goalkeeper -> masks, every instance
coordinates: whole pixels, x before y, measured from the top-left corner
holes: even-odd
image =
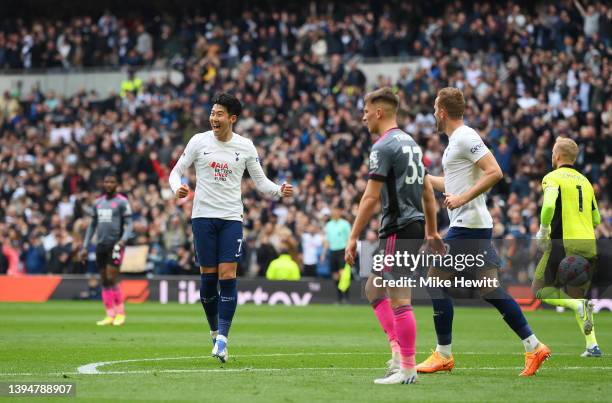
[[[562,289],[563,285],[558,282],[557,271],[560,263],[566,255],[579,255],[590,261],[593,268],[596,258],[596,245],[594,228],[601,221],[592,185],[574,166],[579,150],[577,144],[569,138],[558,138],[553,148],[552,163],[554,170],[544,177],[542,183],[544,198],[541,213],[541,226],[537,235],[538,247],[543,251],[543,255],[537,266],[532,286],[537,298],[548,304],[568,308],[574,311],[580,329],[586,338],[586,350],[581,357],[601,357],[602,353],[598,346],[595,336],[593,314],[593,303],[585,297],[590,285],[590,280],[579,287],[566,287],[567,293]],[[591,269],[589,278],[593,278]]]

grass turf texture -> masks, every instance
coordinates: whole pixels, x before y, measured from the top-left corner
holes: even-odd
[[[551,347],[553,354],[535,378],[518,378],[524,361],[522,345],[493,308],[456,308],[453,347],[457,366],[452,373],[421,375],[417,385],[373,385],[372,380],[384,374],[384,365],[389,356],[386,339],[368,306],[321,306],[299,307],[240,305],[230,335],[230,363],[222,365],[209,356],[212,346],[200,305],[157,304],[127,305],[128,321],[124,327],[95,327],[95,321],[104,315],[100,302],[62,302],[41,304],[0,304],[0,381],[76,381],[77,398],[93,401],[139,400],[143,401],[164,400],[242,402],[348,401],[352,402],[415,401],[609,401],[612,392],[611,379],[612,355],[598,359],[578,357],[584,349],[584,339],[578,332],[573,314],[542,311],[527,313],[528,320],[539,338]],[[430,307],[417,307],[418,336],[417,340],[418,362],[425,358],[435,343]],[[606,311],[596,317],[599,342],[604,352],[612,352],[612,315]],[[87,375],[76,373],[79,366],[94,362],[154,358],[172,358],[163,360],[134,361],[101,366],[97,370],[114,374]]]

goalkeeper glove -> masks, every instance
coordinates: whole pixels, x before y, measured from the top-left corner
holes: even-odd
[[[539,230],[536,235],[537,245],[540,250],[544,252],[549,250],[551,247],[551,241],[550,236],[551,230],[550,226],[541,225]]]

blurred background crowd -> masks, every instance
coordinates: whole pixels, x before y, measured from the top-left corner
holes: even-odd
[[[146,271],[156,274],[199,273],[193,255],[190,221],[191,200],[175,200],[166,178],[192,134],[209,130],[208,117],[214,92],[229,91],[241,98],[245,109],[234,130],[254,140],[267,176],[276,182],[290,181],[297,189],[295,197],[279,201],[262,198],[249,179],[243,182],[245,213],[245,248],[240,266],[241,275],[263,276],[270,262],[284,252],[316,276],[329,276],[326,224],[332,219],[352,221],[367,180],[369,150],[374,140],[360,122],[364,93],[382,85],[394,86],[401,100],[399,123],[424,149],[424,163],[431,174],[441,174],[441,156],[448,139],[436,132],[433,106],[437,90],[450,85],[463,89],[467,102],[465,123],[477,129],[503,169],[505,177],[490,193],[489,206],[494,219],[494,236],[510,245],[502,254],[507,277],[524,281],[530,270],[514,261],[531,252],[524,246],[538,230],[542,177],[551,170],[551,149],[557,136],[573,137],[581,147],[576,167],[593,182],[603,221],[596,231],[599,238],[612,237],[612,187],[609,180],[612,166],[612,113],[610,49],[612,8],[606,1],[564,1],[542,3],[444,2],[409,3],[400,1],[300,3],[277,6],[272,11],[256,7],[230,15],[196,13],[178,18],[154,15],[140,19],[124,18],[111,12],[65,18],[10,19],[0,24],[0,69],[68,69],[103,66],[128,68],[134,81],[109,95],[85,89],[68,97],[30,87],[0,95],[0,234],[2,241],[0,271],[36,273],[83,273],[93,270],[92,256],[86,264],[78,259],[93,200],[101,193],[101,178],[110,168],[121,175],[120,191],[129,197],[134,214],[134,233],[128,244],[149,246]],[[383,75],[368,83],[360,61],[389,57],[418,62],[416,71],[402,67],[397,81]],[[139,67],[170,67],[183,73],[183,83],[137,81]],[[363,237],[374,241],[379,223],[375,217]],[[438,223],[442,232],[449,224],[446,211],[439,206]],[[191,172],[192,189],[196,173]]]

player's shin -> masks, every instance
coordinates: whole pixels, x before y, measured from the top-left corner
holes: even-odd
[[[538,347],[539,341],[533,333],[520,307],[516,301],[501,288],[496,288],[496,289],[482,296],[484,300],[494,306],[502,315],[504,320],[513,331],[520,337],[527,352],[532,352]]]
[[[124,300],[123,294],[121,289],[119,285],[115,284],[111,289],[114,307],[115,314],[118,315],[125,315]]]
[[[592,348],[598,345],[598,343],[595,334],[595,330],[593,329],[590,334],[585,336],[586,346],[586,348]]]
[[[576,310],[575,315],[576,320],[581,331],[585,336],[586,348],[591,349],[598,346],[597,340],[595,334],[594,323],[593,304],[589,301],[584,301],[583,305],[580,310]]]
[[[388,297],[383,297],[376,300],[371,303],[374,313],[378,320],[384,332],[385,332],[392,351],[393,359],[399,359],[400,353],[400,347],[396,335],[394,324],[394,314]]]
[[[218,332],[219,311],[218,302],[219,298],[218,287],[218,273],[202,273],[201,275],[200,298],[211,332]]]
[[[231,279],[227,279],[219,280],[220,288],[220,298],[218,306],[219,312],[219,320],[218,327],[219,335],[226,337],[228,336],[232,321],[236,310],[237,302],[237,282],[235,278]]]
[[[107,317],[113,318],[115,316],[114,301],[114,293],[111,287],[102,287],[102,293],[101,291],[103,304],[104,305]]]
[[[433,314],[434,325],[437,337],[437,344],[436,351],[440,353],[443,357],[448,358],[452,357],[451,343],[452,345],[452,326],[454,314],[454,309],[452,300],[443,289],[436,287],[427,287],[427,291],[432,300]]]
[[[401,371],[406,375],[412,375],[416,374],[416,365],[415,361],[416,347],[416,322],[412,307],[411,305],[404,305],[393,309],[394,321],[394,325],[398,342],[400,347],[401,361]]]

